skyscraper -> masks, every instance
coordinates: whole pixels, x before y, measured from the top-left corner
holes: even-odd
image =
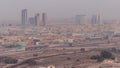
[[[23,9],[21,15],[22,19],[22,23],[20,24],[25,25],[27,22],[27,9]]]
[[[40,25],[40,14],[38,12],[35,16],[35,25],[39,27]]]
[[[48,18],[46,14],[47,13],[42,13],[42,24],[40,25],[45,26],[46,26],[48,22]]]
[[[100,24],[101,22],[100,16],[98,15],[93,15],[92,18],[91,23],[94,24]]]
[[[30,17],[29,20],[29,24],[31,25],[35,25],[35,18],[34,17]]]
[[[85,17],[86,15],[76,15],[75,20],[77,24],[85,24],[86,23],[85,20],[86,22]]]

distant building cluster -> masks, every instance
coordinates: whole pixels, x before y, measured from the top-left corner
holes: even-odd
[[[74,16],[74,18],[60,20],[54,21],[55,20],[49,22],[55,23],[53,22],[58,23],[62,23],[66,24],[67,23],[71,23],[79,25],[86,24],[98,25],[103,24],[108,24],[119,23],[119,21],[117,20],[113,20],[115,19],[111,20],[101,19],[101,15],[99,14],[95,14],[88,18],[87,19],[87,15],[85,14],[78,14]],[[36,27],[44,26],[48,25],[48,18],[47,14],[43,12],[44,13],[39,14],[41,13],[36,13],[34,16],[28,17],[29,13],[28,15],[28,10],[26,9],[22,9],[21,14],[21,22],[22,26],[25,25],[23,26],[27,25],[38,26]]]
[[[86,20],[85,21],[85,16],[87,15],[76,15],[75,19],[77,24],[84,24]]]
[[[42,26],[46,26],[48,23],[48,18],[46,13],[41,13],[43,14],[38,13],[34,14],[36,15],[32,17],[28,17],[28,10],[26,9],[22,9],[21,16],[21,20],[22,18],[21,23],[23,25],[30,25],[39,27]],[[86,17],[86,15],[82,14],[80,15],[76,15],[74,18],[75,22],[74,23],[81,25],[82,24],[86,24],[88,21]],[[90,21],[89,20],[90,23],[88,24],[101,24],[102,20],[101,22],[101,18],[100,15],[93,15]]]
[[[98,15],[93,15],[92,18],[91,23],[94,24],[100,24],[101,22],[100,16]]]
[[[75,18],[75,22],[80,25],[82,24],[86,24],[88,22],[86,16],[87,15],[76,15]],[[93,15],[89,23],[90,24],[101,24],[102,23],[100,15]]]
[[[23,9],[21,13],[21,18],[22,16],[21,20],[22,18],[21,23],[22,25],[26,25],[30,24],[28,25],[39,26],[37,27],[42,26],[46,26],[48,22],[48,18],[46,13],[42,13],[42,15],[41,17],[39,13],[36,13],[34,17],[28,17],[28,10],[27,9]]]

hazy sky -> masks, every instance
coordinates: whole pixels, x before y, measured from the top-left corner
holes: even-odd
[[[29,12],[28,11],[29,15],[30,16],[34,16],[35,13],[40,12],[38,13],[46,12],[48,14],[49,18],[49,20],[58,19],[70,18],[77,14],[85,14],[89,16],[93,14],[99,14],[104,18],[111,18],[116,19],[114,18],[120,19],[120,0],[0,0],[0,21],[9,20],[19,20],[21,19],[20,14],[21,16],[21,9],[27,8]]]

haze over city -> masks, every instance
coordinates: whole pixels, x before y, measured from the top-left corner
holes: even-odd
[[[120,14],[119,16],[120,10],[120,1],[118,0],[1,0],[0,3],[0,68],[120,68]]]
[[[13,1],[9,0],[0,0],[0,10],[1,8],[0,15],[0,22],[9,21],[17,21],[17,22],[21,20],[20,16],[21,14],[21,10],[24,9],[28,9],[29,16],[33,16],[37,11],[37,13],[46,12],[48,14],[49,18],[49,20],[58,20],[65,19],[73,17],[78,14],[84,14],[88,16],[90,16],[94,14],[100,14],[102,18],[109,19],[115,19],[119,20],[120,18],[119,11],[120,13],[120,3],[119,5],[120,1],[118,0],[11,0]]]

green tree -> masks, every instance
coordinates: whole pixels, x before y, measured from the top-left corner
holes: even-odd
[[[101,53],[101,57],[106,58],[104,59],[109,59],[113,57],[112,53],[108,51],[102,51]]]

